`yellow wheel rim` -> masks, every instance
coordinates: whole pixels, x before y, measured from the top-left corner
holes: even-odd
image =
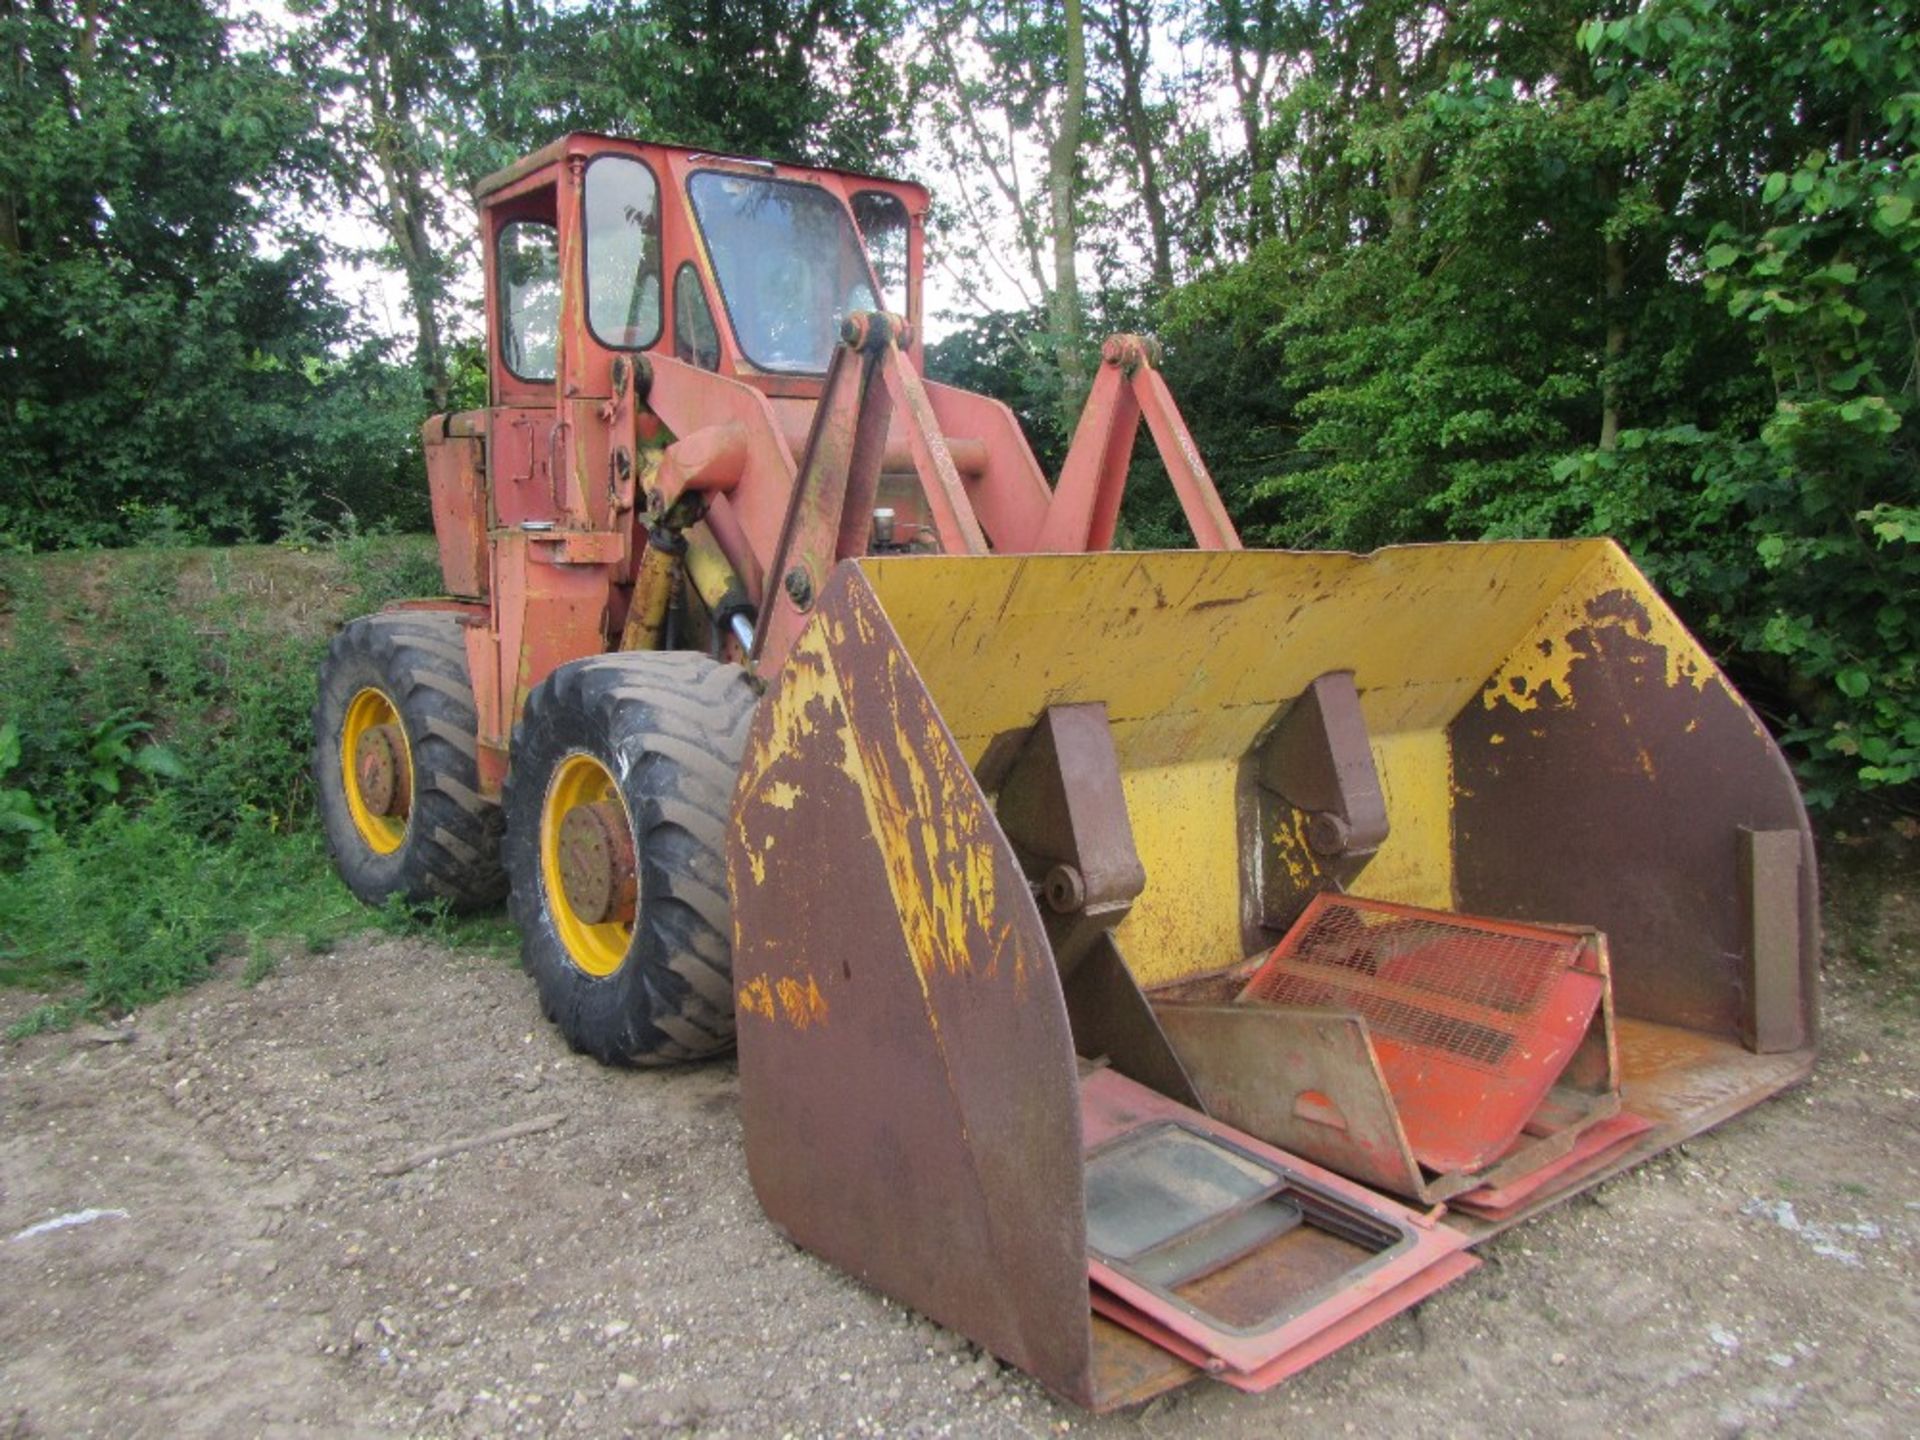
[[[413,767],[410,747],[398,709],[389,696],[376,687],[359,690],[347,707],[340,747],[343,788],[351,818],[362,840],[377,854],[393,854],[405,842],[413,792]]]
[[[540,848],[543,885],[557,933],[575,966],[593,977],[607,977],[622,968],[631,947],[637,918],[631,820],[612,773],[597,759],[581,752],[564,757],[549,784],[540,818]],[[596,850],[584,861],[581,852],[583,835],[608,853]],[[604,864],[607,874],[594,873],[596,864]]]

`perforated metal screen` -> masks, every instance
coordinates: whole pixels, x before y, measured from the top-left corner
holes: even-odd
[[[1461,1063],[1498,1072],[1519,1057],[1540,1051],[1543,1024],[1559,1031],[1566,1021],[1548,1005],[1558,982],[1579,960],[1583,941],[1575,934],[1421,911],[1345,896],[1322,894],[1314,902],[1240,994],[1241,1001],[1346,1011],[1363,1015],[1376,1036],[1445,1053]]]

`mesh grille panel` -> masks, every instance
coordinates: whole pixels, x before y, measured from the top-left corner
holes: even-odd
[[[1543,1008],[1558,980],[1578,960],[1583,945],[1580,937],[1325,894],[1315,900],[1238,998],[1271,1005],[1343,1010],[1361,1014],[1377,1037],[1436,1050],[1473,1066],[1500,1070],[1511,1057],[1538,1047],[1525,1043],[1540,1029]]]

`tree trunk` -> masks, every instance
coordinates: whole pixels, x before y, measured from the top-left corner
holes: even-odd
[[[1620,400],[1617,367],[1627,347],[1627,332],[1623,310],[1626,287],[1627,260],[1623,243],[1617,240],[1607,240],[1604,247],[1604,310],[1607,322],[1602,375],[1602,410],[1599,448],[1610,451],[1617,447],[1620,424]]]
[[[1158,162],[1144,97],[1145,45],[1136,50],[1134,25],[1140,21],[1146,45],[1151,43],[1150,15],[1137,12],[1126,0],[1115,0],[1112,22],[1114,51],[1121,77],[1121,115],[1124,136],[1135,161],[1141,198],[1148,222],[1153,283],[1160,292],[1170,291],[1173,285],[1172,242],[1165,200],[1161,187]]]
[[[1077,281],[1077,223],[1075,211],[1075,171],[1081,140],[1087,87],[1084,18],[1080,0],[1065,0],[1066,79],[1059,127],[1049,151],[1048,172],[1053,268],[1050,325],[1062,390],[1059,409],[1068,434],[1073,430],[1090,384],[1084,357],[1084,317]]]
[[[435,413],[447,410],[451,401],[451,384],[437,311],[440,300],[439,267],[427,221],[430,202],[425,174],[413,145],[416,138],[411,99],[396,73],[399,48],[405,43],[390,0],[382,0],[370,9],[364,43],[367,64],[366,92],[373,123],[369,145],[380,172],[385,201],[381,220],[400,260],[417,326],[416,362],[427,398]]]
[[[0,258],[15,259],[21,254],[22,246],[17,198],[9,192],[0,192]],[[28,57],[24,39],[16,44],[6,59],[11,81],[16,94],[24,93],[28,68]],[[18,14],[16,0],[0,0],[0,20],[15,20]],[[23,143],[19,136],[9,135],[6,142],[10,145]]]
[[[400,258],[417,327],[416,362],[429,403],[435,413],[446,411],[451,402],[451,383],[437,311],[440,299],[436,260],[425,221],[425,187],[417,167],[390,151],[379,156],[388,202],[386,227]]]
[[[1248,171],[1248,215],[1246,241],[1249,250],[1275,231],[1273,193],[1274,179],[1264,140],[1264,101],[1267,77],[1272,58],[1271,45],[1276,18],[1275,0],[1261,0],[1254,22],[1255,35],[1249,36],[1246,9],[1236,0],[1222,6],[1223,34],[1246,152]]]

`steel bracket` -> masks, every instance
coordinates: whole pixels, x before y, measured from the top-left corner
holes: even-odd
[[[1261,850],[1259,895],[1262,925],[1274,928],[1289,926],[1316,892],[1342,889],[1363,869],[1390,832],[1384,797],[1352,671],[1323,673],[1283,712],[1255,753]]]

